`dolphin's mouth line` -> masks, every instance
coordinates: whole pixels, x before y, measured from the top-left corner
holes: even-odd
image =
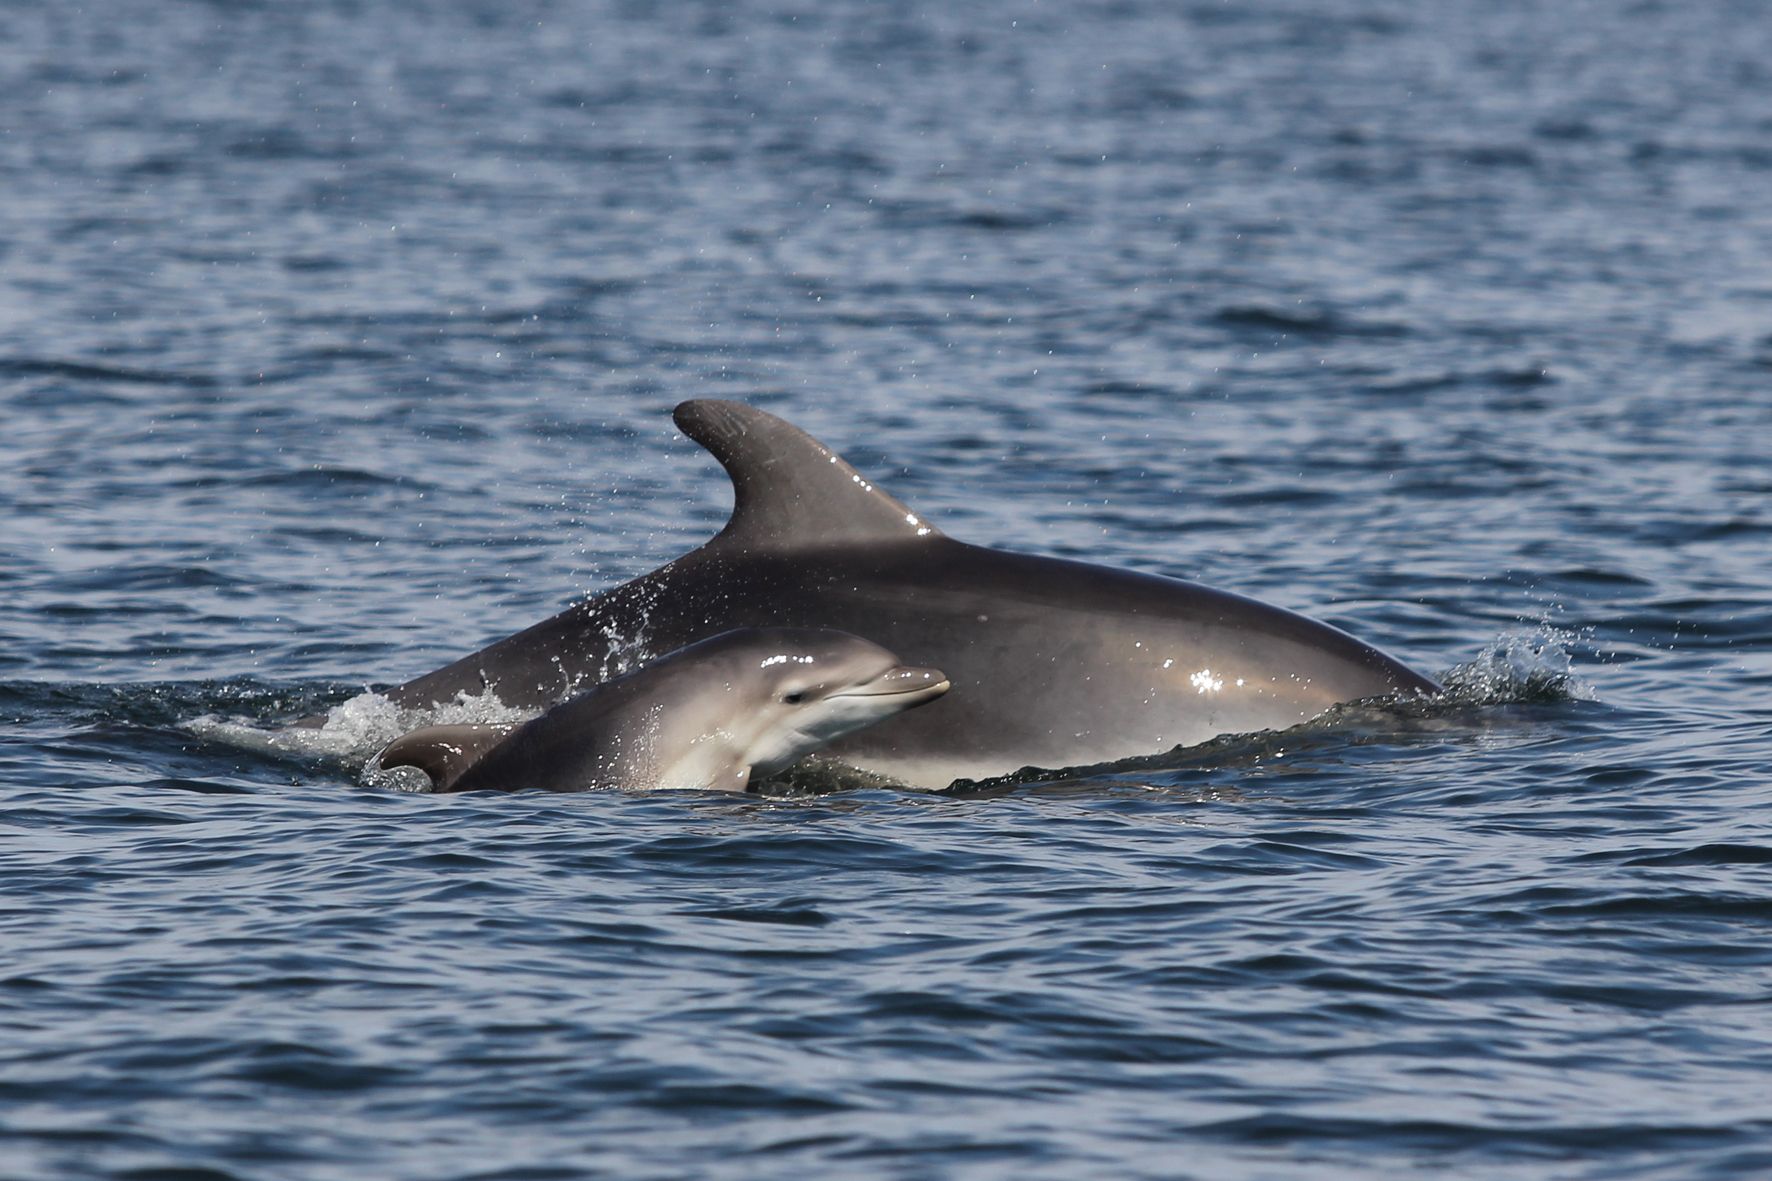
[[[951,689],[951,682],[943,676],[940,680],[930,680],[908,683],[897,678],[884,682],[876,680],[840,693],[832,694],[831,698],[860,697],[896,697],[923,694],[938,695]]]

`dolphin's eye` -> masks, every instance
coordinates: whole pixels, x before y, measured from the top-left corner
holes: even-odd
[[[798,704],[802,702],[807,694],[803,691],[797,691],[783,696],[782,700],[788,704]]]

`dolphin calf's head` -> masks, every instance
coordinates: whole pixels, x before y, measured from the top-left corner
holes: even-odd
[[[706,673],[725,677],[721,690],[737,707],[715,727],[724,743],[736,748],[727,756],[732,764],[750,768],[749,778],[768,776],[842,736],[941,696],[951,687],[946,675],[936,669],[902,665],[893,653],[853,634],[829,629],[793,628],[760,628],[732,631],[687,648],[718,663]]]

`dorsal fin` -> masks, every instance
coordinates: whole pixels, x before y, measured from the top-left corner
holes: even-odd
[[[735,503],[731,519],[716,541],[763,549],[868,541],[912,541],[937,539],[944,536],[897,500],[869,482],[837,454],[795,426],[764,411],[740,403],[715,400],[693,400],[677,405],[673,418],[683,433],[703,446],[724,466],[734,485]]]
[[[428,726],[409,732],[388,745],[377,758],[377,765],[385,770],[401,766],[414,766],[431,777],[434,790],[445,791],[471,766],[508,736],[517,726],[513,723],[501,724],[461,724]]]

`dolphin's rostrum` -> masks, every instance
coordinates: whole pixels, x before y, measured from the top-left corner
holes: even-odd
[[[827,629],[738,629],[685,647],[624,676],[602,684],[521,725],[451,725],[422,728],[395,740],[376,759],[383,769],[414,765],[431,777],[434,791],[532,788],[569,792],[594,788],[746,790],[752,780],[773,773],[840,736],[942,696],[950,685],[940,670],[902,666],[894,655],[859,637]]]
[[[1187,582],[1070,561],[988,549],[950,539],[807,434],[771,414],[739,403],[701,400],[679,404],[674,417],[684,433],[710,450],[731,476],[736,502],[728,525],[700,549],[389,693],[400,705],[421,706],[491,689],[505,704],[540,708],[598,681],[617,656],[645,660],[734,628],[809,627],[846,630],[886,647],[908,662],[943,668],[954,688],[940,708],[907,712],[835,740],[826,752],[846,763],[914,786],[935,787],[1034,766],[1065,767],[1156,753],[1223,734],[1289,727],[1350,699],[1439,691],[1436,683],[1336,628],[1258,601]]]

